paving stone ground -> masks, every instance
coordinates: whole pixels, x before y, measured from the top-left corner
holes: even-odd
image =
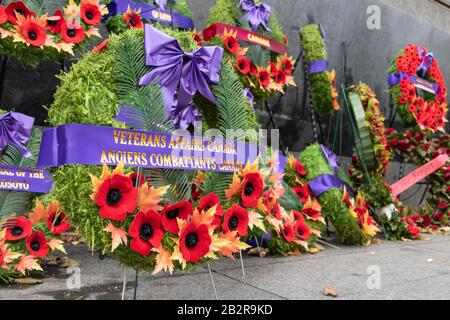
[[[338,249],[328,247],[320,254],[281,258],[269,257],[264,258],[244,256],[246,278],[243,278],[240,261],[222,260],[212,263],[213,276],[220,299],[242,300],[277,299],[306,299],[310,300],[333,299],[323,295],[324,288],[330,287],[336,290],[339,295],[338,299],[368,299],[372,300],[389,299],[429,299],[438,300],[450,298],[450,237],[426,235],[427,241],[411,242],[385,242],[367,247],[342,247]],[[100,260],[97,254],[89,254],[86,246],[69,246],[70,257],[81,261],[80,275],[81,289],[71,291],[66,284],[72,282],[67,270],[59,269],[49,278],[45,279],[43,284],[34,286],[0,286],[0,299],[121,299],[123,270],[116,261],[109,258]],[[140,274],[136,299],[168,299],[172,300],[195,299],[214,299],[214,293],[207,266],[202,266],[194,273],[178,273],[173,276],[162,274],[154,276]],[[132,300],[135,271],[129,268],[126,298]]]

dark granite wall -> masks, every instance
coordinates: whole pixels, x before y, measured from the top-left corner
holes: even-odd
[[[390,60],[397,51],[411,42],[421,44],[433,52],[439,61],[448,85],[450,85],[450,42],[449,34],[436,28],[429,24],[395,9],[390,8],[379,1],[371,0],[265,0],[273,6],[290,40],[289,48],[292,55],[297,56],[300,50],[298,34],[300,27],[313,19],[323,25],[326,31],[330,66],[336,69],[338,81],[344,81],[344,62],[343,47],[346,47],[347,65],[345,80],[365,81],[376,90],[385,113],[389,113],[386,74]],[[55,76],[60,72],[60,64],[46,63],[33,70],[10,60],[7,66],[3,97],[0,104],[3,108],[16,110],[36,117],[38,122],[42,124],[46,118],[45,109],[41,106],[51,104],[55,88],[58,82]],[[311,127],[308,122],[308,114],[302,109],[303,81],[300,68],[297,72],[298,87],[289,90],[281,108],[277,110],[275,119],[282,132],[283,143],[292,150],[300,151],[306,143],[312,142]],[[210,6],[216,1],[213,0],[188,0],[194,13],[197,29],[204,27]],[[371,5],[377,5],[381,10],[381,30],[369,30],[366,23],[368,18],[367,9]],[[351,148],[349,127],[345,123],[343,135],[343,147],[347,154]],[[267,115],[264,111],[259,113],[264,124],[267,120]],[[329,119],[322,119],[325,128]]]

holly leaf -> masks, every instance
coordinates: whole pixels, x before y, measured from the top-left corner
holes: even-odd
[[[64,247],[64,243],[63,241],[56,238],[52,238],[48,243],[48,246],[53,250],[51,251],[57,250],[64,253],[64,254],[68,254],[67,253]]]
[[[158,211],[164,209],[160,204],[162,198],[169,188],[171,186],[164,186],[157,188],[151,187],[146,183],[138,189],[138,194],[137,205],[142,211],[147,212],[151,210]]]
[[[112,248],[111,252],[113,252],[116,250],[118,246],[122,244],[127,245],[127,234],[123,229],[119,227],[115,227],[111,221],[105,228],[104,231],[111,233],[112,243]]]
[[[36,270],[41,271],[43,270],[39,264],[34,258],[32,255],[25,255],[20,258],[20,259],[18,263],[14,266],[14,270],[15,270],[24,275],[26,274],[26,271]]]
[[[158,253],[156,257],[156,265],[152,274],[153,276],[163,270],[166,271],[168,270],[170,272],[171,276],[174,270],[174,265],[171,259],[171,255],[170,252],[161,247],[162,248],[156,249],[158,248],[153,248],[152,252],[153,251]]]

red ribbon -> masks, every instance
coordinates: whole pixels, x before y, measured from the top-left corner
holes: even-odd
[[[269,49],[274,52],[281,54],[283,54],[287,52],[286,46],[279,42],[273,39],[266,37],[254,32],[237,27],[221,23],[213,23],[207,28],[202,31],[204,41],[208,41],[212,38],[217,35],[223,35],[226,31],[228,32],[232,31],[237,33],[237,39],[243,41],[263,47]]]

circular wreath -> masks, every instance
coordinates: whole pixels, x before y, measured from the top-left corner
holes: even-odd
[[[25,1],[16,1],[6,0],[0,7],[0,43],[0,55],[11,56],[34,67],[42,60],[57,60],[74,54],[74,50],[78,49],[93,36],[100,37],[97,27],[100,23],[105,7],[101,5],[95,0],[83,0],[78,4],[72,0],[65,6],[66,1],[54,2],[23,0]]]
[[[343,243],[350,245],[364,245],[370,242],[371,238],[379,232],[377,225],[370,215],[368,209],[368,204],[359,193],[355,199],[350,198],[346,189],[342,190],[338,188],[333,188],[323,193],[317,198],[322,207],[322,215],[330,220],[340,235]],[[300,154],[300,159],[306,173],[300,180],[305,190],[300,193],[310,195],[311,191],[312,181],[317,178],[324,175],[333,175],[335,174],[326,158],[320,145],[315,144],[308,147]],[[337,175],[344,175],[340,173]]]
[[[284,93],[286,86],[295,86],[293,75],[294,59],[286,54],[280,54],[258,45],[252,44],[238,40],[236,33],[231,30],[225,30],[224,34],[214,37],[208,41],[211,44],[221,45],[225,50],[225,55],[233,64],[238,73],[242,83],[252,91],[252,97],[261,98],[267,97],[279,92]],[[222,23],[227,25],[236,26],[247,30],[251,30],[265,37],[274,39],[280,43],[287,44],[287,38],[282,29],[273,11],[267,6],[259,1],[249,0],[244,1],[236,0],[218,0],[215,5],[211,8],[207,23],[208,26],[215,23]],[[265,11],[267,21],[254,26],[246,17],[246,3]]]
[[[447,121],[446,117],[447,109],[447,91],[442,73],[437,62],[432,53],[430,53],[424,48],[415,44],[409,44],[406,48],[402,49],[392,61],[391,64],[389,80],[390,92],[394,105],[403,120],[409,127],[417,125],[423,130],[429,130],[433,132],[444,131],[444,127]]]
[[[361,174],[365,171],[364,166],[370,172],[377,175],[384,175],[387,169],[392,156],[388,146],[384,123],[385,119],[380,110],[379,102],[374,92],[367,84],[362,83],[351,88],[349,98],[350,98],[352,114],[356,131],[361,143],[361,149],[357,148],[358,155],[353,157],[353,167],[350,171],[352,177],[363,178]]]
[[[115,8],[113,0],[109,0],[107,6],[108,14],[105,15],[105,24],[108,30],[108,32],[118,34],[130,29],[142,29],[145,23],[154,23],[152,20],[141,17],[142,11],[134,7],[134,1],[129,1],[129,5],[127,11],[124,13],[116,13],[114,8]],[[187,17],[192,18],[192,14],[185,0],[156,0],[152,2],[157,6],[164,9],[168,9]],[[135,2],[139,4],[139,1]]]
[[[304,62],[309,74],[309,82],[311,93],[312,104],[315,111],[322,114],[328,113],[334,110],[339,110],[340,106],[337,99],[338,95],[337,89],[335,87],[336,75],[334,70],[331,72],[326,71],[327,63],[327,53],[325,45],[325,35],[322,26],[315,24],[311,24],[303,27],[300,31],[300,37],[301,43],[304,53]],[[313,63],[317,66],[312,67]]]
[[[143,119],[146,130],[160,132],[165,130],[172,131],[176,125],[173,119],[167,117],[166,110],[159,85],[152,84],[144,87],[137,86],[139,79],[149,71],[144,59],[144,30],[129,30],[119,35],[113,35],[102,51],[90,53],[73,66],[69,72],[61,76],[61,83],[55,95],[55,101],[49,109],[49,121],[52,127],[68,123],[79,123],[117,126],[114,117],[121,102],[134,105],[146,113]],[[110,252],[113,248],[111,233],[119,235],[131,231],[130,227],[137,215],[130,215],[119,223],[102,218],[99,213],[99,202],[91,201],[92,187],[90,175],[102,181],[115,174],[101,174],[101,168],[71,165],[58,168],[53,173],[55,183],[53,191],[49,196],[57,198],[70,214],[72,222],[86,239],[90,247],[97,248],[104,253]],[[148,182],[152,187],[143,186],[144,190],[138,191],[146,196],[158,189],[159,198],[155,203],[164,208],[169,201],[169,206],[182,204],[190,201],[193,212],[202,205],[196,200],[199,193],[217,195],[224,209],[235,204],[246,206],[240,196],[226,199],[225,192],[232,184],[234,191],[245,182],[245,171],[239,184],[232,174],[209,172],[201,178],[193,171],[154,169],[144,171],[142,180]],[[217,107],[199,96],[194,97],[194,101],[205,128],[214,127],[224,132],[228,129],[251,129],[256,127],[256,118],[237,76],[229,62],[223,60],[219,83],[210,87],[218,102]],[[122,264],[142,270],[153,271],[162,252],[154,252],[145,256],[126,245],[114,246],[114,255]],[[192,32],[166,29],[165,32],[177,39],[184,51],[193,51],[198,47]],[[174,236],[169,236],[168,243],[163,236],[163,242],[165,250],[163,254],[167,256],[167,251],[174,250]],[[116,173],[129,187],[131,171],[124,171],[119,168]],[[264,212],[263,197],[258,195],[256,212]],[[248,209],[251,224],[261,220]],[[146,211],[147,207],[135,204],[135,207]],[[99,194],[98,185],[94,183],[95,194]],[[135,196],[130,195],[132,204]],[[187,263],[185,267],[194,265]]]

